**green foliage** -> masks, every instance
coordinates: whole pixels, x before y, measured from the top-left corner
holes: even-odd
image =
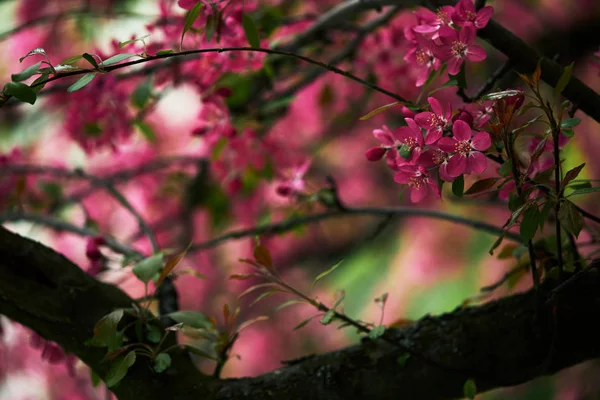
[[[90,73],[84,75],[78,80],[73,84],[67,88],[67,92],[71,93],[79,90],[83,88],[89,84],[95,77],[97,73]]]
[[[157,278],[160,271],[164,265],[164,253],[160,252],[141,261],[134,265],[132,271],[142,282],[147,283],[155,278]]]
[[[256,48],[260,48],[260,39],[258,30],[254,21],[252,17],[245,13],[243,13],[242,18],[242,23],[245,34],[248,41],[251,47]]]
[[[130,351],[126,356],[120,357],[116,360],[112,361],[111,366],[106,376],[105,381],[106,386],[110,388],[118,384],[125,376],[129,368],[135,363],[136,359],[136,354],[134,351]]]
[[[463,393],[466,398],[470,399],[474,399],[477,393],[477,389],[475,381],[473,379],[469,379],[464,383],[463,388]]]
[[[35,91],[27,85],[19,82],[9,82],[5,84],[3,92],[6,95],[12,96],[21,101],[26,102],[33,105],[36,101],[37,95]]]

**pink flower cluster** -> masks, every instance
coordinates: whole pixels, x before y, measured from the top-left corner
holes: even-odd
[[[65,363],[70,376],[75,376],[75,364],[77,360],[75,356],[65,353],[64,349],[56,343],[44,339],[36,333],[32,332],[29,342],[33,348],[42,350],[41,358],[54,365],[61,363]]]
[[[412,118],[406,118],[407,125],[393,131],[386,127],[374,130],[373,134],[382,144],[366,151],[366,158],[370,161],[378,161],[385,156],[388,166],[396,172],[394,179],[397,183],[409,185],[411,202],[420,202],[430,194],[441,195],[437,177],[444,181],[449,182],[464,174],[479,174],[485,171],[487,164],[487,159],[483,152],[491,146],[490,134],[473,129],[475,117],[466,108],[453,116],[450,104],[444,107],[435,97],[428,97],[431,111],[418,113]],[[474,125],[479,130],[480,125]]]
[[[493,14],[493,8],[489,5],[477,11],[472,0],[460,0],[455,7],[449,6],[441,7],[437,13],[424,9],[416,12],[417,23],[406,27],[404,31],[405,38],[412,44],[404,58],[412,66],[419,71],[417,77],[416,86],[423,86],[432,72],[440,69],[443,62],[447,63],[449,74],[456,75],[460,70],[462,63],[466,60],[477,62],[483,61],[486,57],[484,49],[474,44],[477,30],[485,27]]]

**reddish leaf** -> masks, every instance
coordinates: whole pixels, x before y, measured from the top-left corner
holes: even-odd
[[[272,259],[269,250],[265,247],[261,245],[256,245],[254,249],[254,256],[256,261],[266,267],[270,270],[274,269],[273,268]]]
[[[563,179],[561,183],[562,188],[564,189],[568,184],[570,182],[576,178],[585,166],[586,164],[584,163],[568,171]]]
[[[468,195],[480,193],[485,191],[491,188],[498,182],[500,178],[487,178],[475,182],[464,194]]]
[[[193,242],[190,242],[186,248],[179,254],[169,260],[163,268],[159,276],[157,283],[157,287],[161,285],[164,280],[177,265],[186,254]]]

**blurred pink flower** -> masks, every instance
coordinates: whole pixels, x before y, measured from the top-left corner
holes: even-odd
[[[452,15],[452,21],[459,26],[463,26],[467,23],[473,23],[477,29],[481,29],[486,26],[491,18],[494,11],[493,7],[489,6],[486,6],[477,11],[472,0],[460,0],[456,6],[453,14]]]
[[[461,65],[465,59],[470,61],[477,62],[483,61],[486,57],[485,50],[480,46],[472,44],[476,36],[476,27],[471,23],[466,23],[462,28],[460,32],[456,30],[446,26],[441,27],[439,33],[442,45],[436,47],[435,52],[436,56],[443,61],[448,61],[448,73],[455,76],[460,70]]]

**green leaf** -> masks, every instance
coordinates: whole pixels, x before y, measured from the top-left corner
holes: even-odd
[[[324,314],[320,321],[321,324],[326,325],[330,324],[333,320],[335,317],[335,311],[330,309]]]
[[[333,309],[335,310],[342,302],[345,298],[345,293],[343,290],[340,296],[335,302],[332,308]]]
[[[282,290],[278,289],[273,289],[268,291],[267,291],[260,294],[249,306],[252,306],[262,300],[273,295],[274,294],[283,292]]]
[[[248,14],[244,13],[242,15],[242,23],[245,34],[248,41],[251,47],[256,48],[260,48],[260,39],[258,30],[254,21]]]
[[[139,109],[143,109],[152,95],[152,87],[151,80],[146,80],[136,87],[131,96],[131,100],[133,105]]]
[[[575,190],[571,193],[568,197],[576,195],[587,194],[591,193],[598,192],[600,191],[600,187],[590,187],[588,188],[583,188]]]
[[[217,18],[218,18],[216,14],[210,14],[207,18],[205,29],[205,37],[207,42],[210,43],[211,40],[215,31],[217,23]]]
[[[411,355],[408,353],[403,353],[405,354],[401,355],[397,358],[397,362],[400,367],[404,367],[406,364]]]
[[[89,62],[93,67],[97,69],[98,68],[98,64],[95,58],[91,55],[87,53],[83,53],[85,54],[82,54],[82,58],[83,58]]]
[[[553,208],[553,206],[552,202],[548,201],[544,204],[544,205],[540,214],[540,222],[539,220],[540,229],[542,230],[544,229],[544,225],[549,216],[550,212]]]
[[[44,88],[45,84],[39,84],[42,82],[46,81],[48,78],[50,73],[44,73],[41,75],[32,82],[30,86],[36,93],[38,93]]]
[[[527,209],[527,210],[523,215],[522,221],[520,225],[520,234],[524,242],[526,242],[533,239],[539,225],[541,217],[541,215],[537,206],[538,205],[533,205]]]
[[[88,73],[90,74],[83,75],[80,79],[70,86],[67,90],[69,93],[77,91],[81,89],[87,85],[95,78],[96,74],[97,73]]]
[[[298,304],[305,304],[306,302],[307,301],[294,299],[285,302],[281,304],[274,309],[274,311],[278,311],[293,305]]]
[[[112,387],[119,383],[125,376],[129,368],[134,364],[136,359],[136,355],[134,351],[130,351],[125,357],[122,357],[112,362],[109,370],[106,376],[105,383],[108,388]]]
[[[475,182],[464,194],[469,195],[480,193],[485,191],[491,188],[498,182],[499,178],[487,178]]]
[[[518,90],[511,89],[511,90],[500,91],[498,92],[490,93],[482,97],[483,100],[494,100],[494,101],[502,99],[507,97],[511,97],[516,96],[522,94],[522,92]]]
[[[94,388],[98,387],[98,386],[102,381],[99,375],[97,375],[91,368],[90,371],[92,385]]]
[[[379,113],[397,105],[401,104],[400,102],[396,101],[397,102],[390,103],[377,108],[373,110],[367,114],[359,118],[359,120],[364,121],[362,120],[367,120]]]
[[[459,198],[463,196],[464,190],[464,175],[459,175],[452,183],[452,191],[455,196],[459,197]]]
[[[197,329],[204,329],[213,327],[213,326],[209,318],[204,314],[199,312],[189,311],[179,311],[167,314],[166,315],[174,320],[179,323],[183,323],[185,327],[186,326],[191,327]]]
[[[152,343],[159,343],[162,338],[163,334],[163,333],[160,328],[157,327],[153,325],[147,325],[147,328],[148,332],[146,336],[147,339]]]
[[[60,65],[69,65],[73,64],[83,58],[83,56],[81,55],[75,55],[77,56],[73,56],[66,59],[61,62]]]
[[[187,14],[185,19],[184,26],[181,37],[180,47],[182,47],[185,34],[189,31],[194,23],[198,17],[201,9],[203,5],[203,1],[198,1],[190,10]]]
[[[139,41],[144,42],[144,39],[148,38],[151,35],[149,34],[143,36],[142,37],[128,40],[127,41],[119,42],[119,47],[122,48],[132,43]]]
[[[561,132],[564,136],[568,138],[572,138],[574,135],[575,134],[573,130],[568,128],[563,128],[562,127]]]
[[[122,347],[124,339],[124,333],[121,331],[116,331],[112,336],[108,337],[108,339],[106,342],[106,346],[108,351],[111,352],[115,351]]]
[[[124,312],[121,308],[110,313],[105,316],[95,325],[94,330],[94,335],[92,341],[92,345],[102,346],[106,346],[110,341],[112,337],[116,335],[118,325],[124,314]]]
[[[156,144],[158,140],[156,134],[152,128],[149,124],[143,121],[137,120],[136,119],[133,123],[140,131],[146,140],[152,144]]]
[[[474,399],[477,393],[477,389],[475,381],[472,379],[468,379],[464,384],[463,389],[463,393],[466,398],[470,399]]]
[[[582,119],[576,118],[571,118],[561,122],[561,128],[572,128],[580,124],[581,120]]]
[[[4,94],[12,96],[23,102],[26,102],[33,105],[36,101],[37,95],[35,91],[27,85],[19,82],[7,82],[4,87]]]
[[[166,370],[171,364],[171,358],[169,354],[165,353],[159,353],[155,359],[154,368],[156,372],[160,373]]]
[[[196,347],[189,345],[182,345],[185,349],[189,351],[190,353],[213,360],[217,361],[217,357],[214,356]]]
[[[32,65],[27,68],[21,72],[16,74],[11,74],[11,78],[13,82],[20,82],[25,80],[29,78],[35,74],[38,73],[38,68],[41,66],[42,62],[38,62],[38,63]]]
[[[368,335],[369,338],[373,340],[374,340],[380,337],[385,333],[386,327],[385,325],[379,325],[371,329],[371,330]]]
[[[430,96],[440,90],[444,89],[448,87],[457,86],[459,85],[456,79],[451,79],[439,87],[433,90],[428,93],[428,96]]]
[[[158,275],[164,264],[164,253],[160,252],[141,261],[134,265],[132,271],[142,282],[147,283]]]
[[[573,69],[574,63],[571,63],[570,65],[564,68],[563,72],[556,85],[553,92],[555,100],[559,97],[568,84],[572,76]]]
[[[493,255],[494,250],[501,244],[505,236],[505,233],[502,233],[494,243],[490,249],[489,252],[490,255]]]
[[[162,56],[172,54],[174,54],[174,50],[168,49],[164,50],[161,50],[156,53],[156,56]]]
[[[512,171],[512,165],[510,160],[506,160],[500,167],[498,171],[498,172],[501,176],[506,177],[510,175]]]
[[[316,315],[314,315],[304,320],[293,328],[293,331],[298,330],[302,328],[308,324],[312,319],[316,317]]]
[[[122,61],[130,58],[136,56],[136,54],[132,54],[126,53],[124,54],[118,54],[107,59],[98,64],[100,65],[98,66],[107,66],[118,63]]]
[[[311,292],[314,287],[318,281],[322,279],[331,273],[336,269],[342,264],[344,260],[342,259],[332,266],[332,267],[318,275],[313,281],[311,288]]]
[[[49,59],[44,49],[42,48],[36,48],[28,52],[23,58],[22,56],[19,60],[19,62],[21,62],[26,58],[33,55],[41,55],[51,64]]]
[[[565,201],[561,202],[558,214],[558,218],[560,222],[562,227],[568,232],[572,234],[577,238],[583,227],[584,221],[583,217],[574,204],[568,200],[563,200]]]

